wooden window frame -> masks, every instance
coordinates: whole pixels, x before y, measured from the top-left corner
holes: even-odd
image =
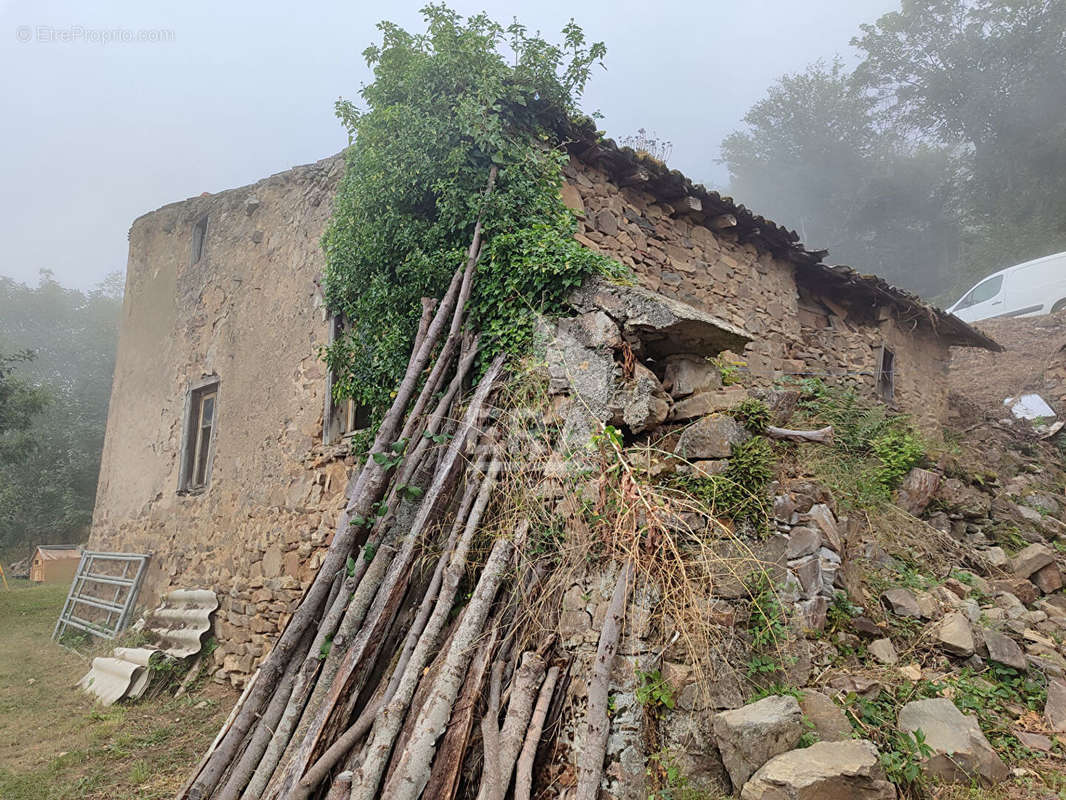
[[[206,491],[210,484],[218,425],[218,414],[220,390],[220,379],[216,376],[210,376],[190,386],[186,393],[182,445],[180,453],[178,494],[197,494]],[[211,417],[209,424],[205,425],[204,402],[211,399]]]
[[[895,402],[895,388],[894,384],[895,374],[895,352],[883,344],[879,349],[877,373],[877,391],[883,402],[888,406]]]
[[[327,369],[326,386],[323,415],[323,445],[336,444],[355,435],[369,427],[369,409],[361,406],[352,398],[342,398],[339,402],[333,397],[336,377],[331,369]],[[341,315],[337,314],[330,317],[328,342],[331,346],[344,331],[345,322]]]

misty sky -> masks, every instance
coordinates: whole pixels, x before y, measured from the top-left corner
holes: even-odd
[[[359,54],[378,37],[374,24],[383,17],[412,29],[420,28],[419,1],[393,3],[196,2],[0,0],[0,234],[4,243],[0,274],[35,284],[39,269],[51,269],[62,283],[85,289],[126,264],[128,227],[134,218],[169,202],[247,184],[281,170],[330,155],[346,145],[345,134],[332,112],[338,96],[353,98],[370,75]],[[674,143],[670,164],[696,180],[723,187],[727,177],[716,161],[720,140],[739,126],[742,115],[779,75],[838,54],[851,59],[850,39],[864,23],[898,6],[897,0],[750,0],[741,4],[722,0],[629,2],[543,0],[529,5],[499,0],[456,0],[450,4],[464,14],[484,10],[504,24],[514,17],[552,37],[572,15],[593,40],[608,44],[607,71],[597,71],[586,93],[584,108],[604,112],[603,128],[617,140],[643,127]],[[164,39],[171,41],[112,43],[102,41],[113,29]]]

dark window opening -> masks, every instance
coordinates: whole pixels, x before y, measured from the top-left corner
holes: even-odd
[[[881,399],[887,404],[891,404],[894,400],[894,353],[886,347],[882,347],[879,362],[877,388]]]
[[[199,262],[203,255],[207,230],[208,218],[206,215],[193,225],[192,237],[191,258],[190,263],[195,264]]]
[[[213,446],[213,437],[217,413],[218,383],[217,379],[191,390],[188,395],[185,430],[182,453],[182,466],[179,484],[179,492],[193,492],[205,489],[209,483]]]
[[[324,414],[323,444],[332,444],[370,427],[372,415],[371,408],[360,403],[350,397],[337,398],[336,393],[338,381],[337,377],[331,369],[327,374],[327,389]],[[342,336],[346,328],[345,321],[341,315],[334,315],[331,321],[329,341],[331,345]]]

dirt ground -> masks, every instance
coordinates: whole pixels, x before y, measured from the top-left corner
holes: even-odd
[[[51,642],[51,633],[66,594],[67,586],[30,587],[23,581],[5,592],[0,586],[0,800],[154,800],[173,797],[216,734],[238,695],[233,691],[210,682],[178,701],[166,695],[131,705],[101,706],[73,686],[90,667],[86,658]]]

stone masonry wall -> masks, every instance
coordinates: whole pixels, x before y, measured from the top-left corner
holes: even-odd
[[[321,439],[326,373],[318,351],[327,341],[329,326],[319,286],[324,261],[319,242],[343,166],[341,155],[237,189],[175,203],[139,218],[132,227],[120,342],[90,545],[96,549],[151,553],[153,557],[140,602],[147,607],[172,588],[212,587],[221,597],[216,622],[219,674],[239,684],[249,675],[291,613],[320,563],[353,461],[342,448],[322,448]],[[885,343],[896,352],[898,404],[932,426],[946,403],[946,350],[930,333],[908,330],[892,317],[872,319],[798,290],[793,265],[690,220],[637,188],[619,188],[601,171],[575,161],[567,167],[563,198],[582,217],[578,240],[629,265],[646,287],[690,304],[741,327],[755,339],[742,354],[755,386],[786,375],[840,373],[872,393],[878,348]],[[186,390],[210,374],[220,378],[211,481],[204,493],[189,495],[177,493]],[[192,230],[206,214],[208,222],[203,258],[191,264]]]
[[[578,240],[629,265],[646,287],[705,310],[746,330],[754,339],[742,353],[753,385],[765,385],[780,377],[815,375],[831,380],[846,380],[868,395],[874,395],[880,349],[884,344],[896,353],[895,404],[913,415],[917,423],[930,433],[936,433],[947,407],[947,370],[949,351],[930,330],[903,322],[884,311],[852,310],[845,298],[836,303],[798,289],[795,266],[747,243],[740,243],[730,231],[713,231],[678,214],[674,208],[635,188],[618,188],[603,171],[573,160],[565,170],[564,202],[582,218]]]
[[[264,653],[313,576],[331,531],[349,465],[310,454],[321,439],[326,374],[318,349],[327,342],[328,326],[317,281],[324,265],[319,240],[330,213],[332,196],[343,165],[337,157],[273,176],[254,185],[169,205],[136,220],[130,231],[130,253],[117,362],[90,546],[95,549],[145,552],[153,555],[140,603],[149,607],[170,588],[211,588],[220,595],[221,607],[216,616],[217,662],[238,684]],[[177,493],[186,388],[209,374],[219,378],[213,462],[209,486],[200,494]],[[208,221],[203,257],[191,264],[192,228],[206,214]]]

